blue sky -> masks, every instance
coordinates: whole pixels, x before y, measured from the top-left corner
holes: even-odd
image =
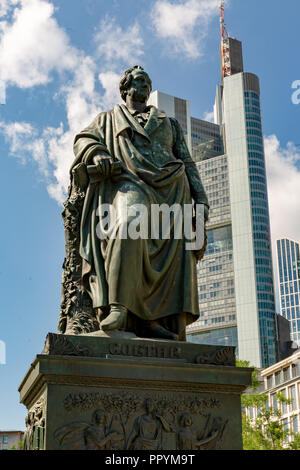
[[[35,355],[41,352],[47,333],[56,331],[60,301],[62,265],[64,254],[64,235],[61,217],[62,203],[68,181],[68,169],[72,161],[72,142],[74,135],[93,119],[98,112],[108,109],[118,100],[117,84],[121,73],[131,65],[142,64],[153,80],[153,88],[190,100],[192,115],[202,118],[212,111],[216,85],[219,80],[219,49],[220,33],[218,0],[63,0],[0,0],[0,79],[6,90],[6,102],[0,106],[0,140],[2,173],[1,196],[1,259],[0,274],[1,296],[1,317],[0,340],[6,342],[6,365],[0,365],[0,429],[24,429],[25,407],[19,404],[18,387]],[[270,205],[272,237],[287,236],[300,240],[300,221],[298,209],[300,192],[300,143],[299,128],[300,106],[292,103],[292,82],[300,80],[299,59],[299,28],[300,0],[250,0],[229,0],[226,9],[226,23],[230,35],[243,41],[245,70],[258,74],[261,80],[263,116]]]

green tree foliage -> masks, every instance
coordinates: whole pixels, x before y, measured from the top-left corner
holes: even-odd
[[[23,448],[23,441],[19,441],[17,445],[18,446],[18,450],[22,450]],[[10,450],[17,450],[16,446],[14,445],[13,445]]]
[[[253,367],[252,380],[252,385],[249,393],[242,395],[242,410],[243,440],[244,450],[300,450],[300,434],[295,434],[286,429],[282,421],[282,406],[290,404],[291,400],[287,399],[281,394],[277,392],[275,406],[269,406],[267,394],[259,393],[258,388],[260,384],[258,377],[259,371]],[[249,363],[245,361],[237,361],[237,367],[250,367]],[[249,409],[256,409],[255,419],[250,419]],[[292,437],[292,442],[287,438]]]

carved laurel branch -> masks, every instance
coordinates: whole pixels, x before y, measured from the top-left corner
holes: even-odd
[[[91,354],[88,348],[82,348],[78,346],[73,345],[67,338],[61,335],[58,336],[48,335],[45,346],[42,353],[45,354],[61,355],[78,356],[90,356]]]
[[[147,398],[151,398],[155,405],[157,410],[165,413],[168,412],[174,415],[180,412],[188,411],[195,415],[204,415],[207,410],[221,407],[220,401],[214,398],[201,399],[191,396],[184,396],[184,398],[174,400],[166,396],[160,396],[154,395],[142,397],[136,394],[128,392],[116,393],[88,393],[70,394],[65,397],[64,402],[65,409],[70,412],[74,409],[79,409],[83,410],[97,407],[101,405],[108,412],[129,414],[143,408],[143,404]]]
[[[224,365],[227,366],[235,366],[235,347],[227,347],[220,349],[210,354],[208,353],[204,353],[196,357],[195,362],[198,364]]]
[[[41,397],[34,405],[30,410],[31,413],[39,414],[44,415],[45,413],[45,397]]]
[[[74,183],[70,196],[64,205],[63,217],[66,243],[66,257],[63,265],[62,288],[62,298],[58,329],[59,333],[78,334],[87,333],[95,331],[100,327],[95,316],[95,312],[92,306],[92,302],[89,296],[83,289],[81,283],[81,278],[82,260],[79,254],[80,234],[80,215],[83,206],[85,194],[80,185],[80,178],[81,171],[74,172]],[[80,164],[77,169],[81,170]]]

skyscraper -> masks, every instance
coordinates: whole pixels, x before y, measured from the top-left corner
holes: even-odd
[[[227,37],[226,42],[221,44],[221,71],[222,83],[218,85],[214,109],[215,123],[207,122],[190,116],[190,105],[188,101],[156,91],[152,94],[151,103],[164,110],[170,117],[176,117],[183,128],[190,151],[198,167],[210,204],[210,218],[207,228],[208,244],[206,254],[198,268],[198,276],[200,320],[187,328],[190,341],[212,344],[232,345],[237,347],[238,357],[258,367],[267,367],[276,362],[277,356],[275,309],[268,201],[260,97],[260,84],[257,76],[243,71],[242,45],[240,41]]]
[[[286,238],[284,239],[277,240],[277,253],[280,296],[280,312],[283,317],[290,321],[291,339],[300,346],[300,246],[298,242]]]

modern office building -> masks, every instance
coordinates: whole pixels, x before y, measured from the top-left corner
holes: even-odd
[[[237,347],[238,357],[262,369],[277,362],[277,343],[269,214],[261,110],[259,80],[257,76],[243,71],[242,43],[229,37],[226,42],[227,68],[221,53],[222,84],[218,85],[214,109],[215,123],[207,122],[190,116],[190,102],[156,91],[152,93],[150,103],[165,111],[171,117],[175,117],[182,126],[191,153],[198,167],[210,204],[210,219],[207,227],[208,243],[206,254],[198,269],[200,320],[187,329],[190,341],[211,344],[233,345]]]
[[[293,433],[298,433],[300,430],[300,352],[298,349],[294,354],[264,370],[260,374],[263,381],[263,388],[261,392],[267,395],[269,406],[276,409],[280,406],[282,415],[281,420],[285,429]],[[279,393],[292,402],[290,403],[279,403],[277,395]],[[254,409],[250,410],[253,414],[258,412]]]
[[[286,446],[294,440],[294,434],[300,433],[300,351],[298,350],[283,360],[263,370],[259,371],[257,378],[260,384],[255,390],[254,393],[266,396],[266,409],[272,412],[273,417],[278,413],[280,423],[287,434],[285,438]],[[247,416],[252,424],[255,425],[260,414],[260,410],[257,407],[248,405],[243,411]],[[283,402],[279,397],[283,397],[289,400],[289,402]],[[246,393],[250,394],[254,391],[249,388]]]
[[[292,340],[300,347],[300,245],[295,241],[286,238],[277,240],[278,279],[280,292],[280,314],[289,321]]]

